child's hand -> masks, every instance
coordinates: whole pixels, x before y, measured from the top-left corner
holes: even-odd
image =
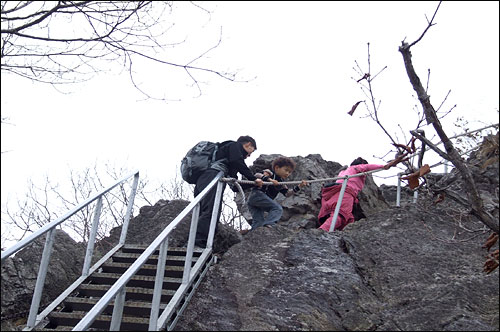
[[[270,179],[268,180],[274,184],[272,185],[277,185],[280,183],[276,180],[274,179]]]
[[[302,181],[299,185],[300,188],[304,188],[303,187],[308,185],[308,182],[306,180],[302,180]]]

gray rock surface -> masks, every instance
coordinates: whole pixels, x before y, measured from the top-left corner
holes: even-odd
[[[417,205],[412,203],[413,192],[403,188],[402,208],[394,208],[395,187],[387,186],[377,187],[369,176],[359,200],[365,217],[348,226],[341,232],[328,233],[316,228],[315,222],[320,206],[320,184],[315,184],[289,198],[279,197],[284,209],[284,216],[275,228],[259,228],[243,236],[229,226],[219,225],[214,250],[219,257],[218,263],[212,266],[178,322],[176,330],[441,330],[484,331],[499,330],[499,270],[487,275],[482,270],[487,252],[482,246],[490,232],[463,207],[448,198],[436,205],[434,193],[424,189],[419,192]],[[20,330],[24,321],[5,320],[9,315],[22,313],[29,307],[42,244],[36,243],[2,265],[2,330]],[[74,243],[65,233],[57,232],[59,246],[54,249],[55,264],[50,266],[44,304],[80,275],[85,245]],[[131,220],[127,243],[149,244],[190,202],[161,200],[154,205],[141,208],[139,215]],[[498,218],[498,162],[487,164],[478,156],[470,159],[471,168],[490,213]],[[294,158],[298,167],[289,180],[334,177],[342,165],[325,161],[318,154]],[[466,197],[460,177],[454,172],[428,176],[428,181],[449,188]],[[191,216],[187,215],[170,238],[170,246],[185,246]],[[98,245],[100,255],[117,243],[122,228],[117,228]],[[267,168],[277,155],[261,155],[253,166],[255,172]]]
[[[41,258],[45,242],[45,236],[43,236],[19,252],[13,257],[6,260],[1,267],[1,304],[2,330],[10,330],[14,329],[12,322],[19,319],[19,324],[25,324],[29,311],[38,273]],[[81,275],[86,247],[83,243],[76,243],[68,234],[61,230],[56,230],[54,245],[50,261],[41,302],[41,308],[47,305],[54,299]]]

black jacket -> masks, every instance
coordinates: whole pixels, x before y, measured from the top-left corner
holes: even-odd
[[[247,155],[247,153],[243,147],[243,144],[233,141],[225,141],[220,143],[216,156],[215,160],[224,160],[224,164],[228,167],[228,176],[233,178],[237,178],[237,174],[238,172],[247,178],[248,180],[253,181],[257,179],[245,163],[245,159]]]
[[[285,185],[265,185],[267,186],[262,186],[262,188],[256,188],[253,190],[260,190],[267,194],[271,199],[275,199],[277,195],[281,192],[283,195],[287,195],[289,188]],[[265,182],[269,182],[270,179],[273,179],[279,182],[283,182],[283,179],[277,175],[273,172],[273,173],[270,177],[266,176],[263,176],[262,179]]]

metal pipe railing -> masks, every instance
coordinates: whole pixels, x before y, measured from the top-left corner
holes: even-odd
[[[112,324],[112,329],[119,329],[121,317],[123,310],[123,301],[116,301],[125,295],[126,291],[125,286],[140,268],[159,246],[164,247],[169,235],[175,228],[192,210],[196,208],[196,213],[193,213],[192,222],[197,223],[199,215],[199,205],[201,201],[223,176],[223,172],[219,172],[216,176],[198,196],[169,224],[110,288],[73,329],[73,331],[79,331],[88,329],[95,320],[104,310],[113,299],[116,298],[113,311]],[[193,269],[189,272],[184,271],[183,282],[159,318],[156,316],[159,311],[156,305],[159,295],[154,294],[161,293],[162,285],[161,273],[157,273],[155,281],[155,287],[153,295],[154,301],[152,308],[153,315],[150,318],[150,329],[155,330],[159,330],[172,315],[175,308],[188,288],[189,284],[193,282],[194,277],[201,268],[203,261],[207,259],[212,250],[213,237],[218,214],[218,208],[223,186],[225,184],[221,183],[217,187],[216,199],[214,205],[214,210],[210,226],[209,238],[207,240],[207,246],[195,265]],[[192,259],[195,237],[195,231],[190,231],[190,235],[188,242],[186,257],[186,264],[192,265],[191,261],[187,262],[190,256]],[[190,276],[185,283],[186,273]]]
[[[132,176],[139,177],[139,170],[122,178],[116,182],[112,185],[91,197],[86,200],[79,205],[67,212],[67,213],[56,220],[45,225],[35,232],[12,246],[1,253],[1,263],[3,263],[6,258],[9,257],[32,242],[60,224],[83,208],[85,207],[97,199],[125,181]]]
[[[55,233],[56,227],[85,207],[94,201],[98,199],[95,212],[86,252],[82,274],[79,280],[88,275],[92,258],[95,239],[99,222],[102,204],[102,197],[117,186],[128,180],[130,177],[134,176],[134,183],[132,187],[129,202],[129,208],[133,206],[133,202],[137,188],[139,173],[140,172],[136,171],[116,181],[113,185],[109,186],[66,213],[66,214],[54,221],[47,224],[29,236],[2,252],[1,257],[1,264],[9,257],[14,254],[45,234],[47,234],[40,265],[29,314],[25,330],[30,330],[46,316],[47,310],[37,316],[38,311],[40,304],[51,254],[55,238]],[[128,223],[130,216],[130,212],[126,217],[124,223]],[[50,307],[54,306],[52,302]],[[56,300],[60,300],[60,296]]]
[[[342,185],[341,189],[332,220],[329,230],[329,232],[333,232],[335,228],[337,223],[337,219],[340,209],[343,198],[349,179],[356,177],[359,177],[364,176],[384,170],[384,168],[380,168],[378,169],[369,171],[355,174],[351,175],[347,175],[342,177],[335,177],[334,180],[343,179]]]

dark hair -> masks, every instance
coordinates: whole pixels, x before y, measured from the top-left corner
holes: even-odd
[[[292,170],[294,170],[296,166],[296,164],[291,158],[285,157],[277,157],[272,163],[272,168],[273,172],[276,166],[282,168],[280,167],[288,166],[292,168]]]
[[[362,158],[360,157],[356,158],[350,165],[350,166],[362,164],[368,164],[368,162]]]
[[[237,141],[238,142],[244,144],[250,142],[253,146],[255,150],[257,149],[256,142],[252,137],[248,136],[240,136]]]

